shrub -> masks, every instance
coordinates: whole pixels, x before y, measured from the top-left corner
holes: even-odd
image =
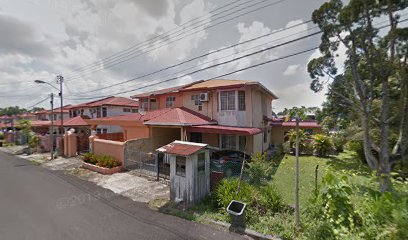
[[[288,141],[284,142],[282,145],[282,149],[284,153],[288,154],[292,153],[291,152],[290,142]]]
[[[347,140],[343,132],[337,132],[333,134],[332,137],[333,142],[334,150],[339,153],[344,151],[344,148],[347,142]]]
[[[248,168],[245,169],[245,174],[248,176],[250,183],[259,186],[272,179],[272,173],[273,169],[272,162],[268,161],[266,158],[266,154],[257,153],[252,156],[251,161],[247,164]]]
[[[355,152],[359,158],[364,164],[365,160],[365,156],[364,152],[363,141],[359,140],[352,140],[348,142],[347,141],[346,148],[347,150]]]
[[[120,164],[120,163],[113,159],[113,157],[105,155],[101,155],[103,156],[97,156],[97,164],[95,164],[101,167],[110,168],[116,167],[121,165]]]
[[[29,139],[29,145],[32,149],[33,148],[37,147],[40,141],[40,138],[36,135],[32,135]]]
[[[93,164],[95,165],[97,162],[96,156],[94,154],[90,153],[85,153],[84,155],[83,153],[82,159],[83,161],[88,163]]]
[[[214,192],[214,199],[218,207],[225,211],[229,203],[233,200],[241,201],[248,204],[252,201],[254,195],[256,195],[256,190],[247,183],[241,180],[240,190],[238,194],[237,191],[239,179],[235,178],[225,178],[219,182]]]
[[[302,154],[311,155],[313,155],[314,150],[313,146],[313,142],[309,140],[305,141],[305,143],[303,149]]]
[[[281,212],[284,210],[285,206],[283,199],[281,195],[273,184],[268,184],[268,185],[261,188],[260,191],[261,197],[261,201],[262,205],[266,207],[267,209],[273,213]]]
[[[333,148],[333,144],[332,140],[329,136],[322,134],[317,134],[312,136],[313,140],[313,148],[315,152],[316,152],[318,156],[327,156]]]
[[[0,132],[0,140],[4,140],[4,133]]]
[[[289,138],[290,147],[292,152],[295,153],[296,143],[296,131],[295,129],[291,129],[287,134],[287,135]],[[306,142],[306,141],[308,138],[307,134],[301,129],[299,129],[299,152],[303,152]]]

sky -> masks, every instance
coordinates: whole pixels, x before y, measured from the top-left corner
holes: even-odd
[[[17,105],[27,108],[47,98],[48,94],[58,92],[46,84],[35,84],[34,80],[39,79],[56,85],[56,75],[64,75],[64,104],[75,104],[93,100],[88,98],[114,95],[128,97],[137,93],[174,86],[199,80],[212,78],[256,64],[282,57],[318,46],[320,42],[319,35],[273,49],[195,73],[190,73],[256,51],[315,32],[317,28],[311,23],[304,23],[311,18],[312,11],[317,8],[325,1],[315,0],[164,0],[159,1],[143,0],[67,0],[0,0],[0,108]],[[277,112],[286,107],[299,106],[320,106],[325,97],[325,90],[316,94],[309,88],[311,80],[306,71],[307,63],[319,54],[316,49],[300,55],[273,62],[223,77],[225,79],[238,79],[259,81],[279,97],[273,104],[273,110]],[[190,62],[151,75],[151,73],[204,54],[208,55]],[[233,47],[231,46],[262,35],[273,33],[263,38]],[[128,83],[101,90],[99,89],[131,79]],[[177,78],[154,86],[141,88],[146,85],[163,81],[172,78]],[[49,108],[49,101],[44,101],[37,106]],[[60,105],[57,98],[55,105]],[[124,91],[128,93],[117,94]]]

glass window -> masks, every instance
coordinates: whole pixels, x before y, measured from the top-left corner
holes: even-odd
[[[175,101],[175,97],[174,96],[170,96],[166,98],[166,108],[170,108],[173,107]]]
[[[123,108],[123,112],[131,112],[131,109],[129,108]]]
[[[101,109],[99,106],[96,110],[97,116],[97,118],[100,118],[101,116]]]
[[[191,95],[191,101],[192,99],[195,103],[195,106],[202,106],[202,102],[200,100],[200,96],[197,94],[193,94],[195,95]]]
[[[107,130],[108,129],[104,128],[102,129],[102,133],[107,134]]]
[[[202,173],[205,172],[205,154],[204,152],[199,154],[198,155],[197,167],[198,173]]]
[[[240,111],[244,111],[246,110],[245,99],[245,91],[238,91],[238,110]]]
[[[138,113],[138,109],[132,109],[132,113]]]
[[[102,117],[107,117],[107,109],[108,108],[104,107],[102,109]]]
[[[246,147],[246,136],[239,136],[239,150],[241,151],[245,151]]]
[[[220,93],[221,111],[228,110],[235,110],[235,91],[223,91]]]
[[[186,173],[186,157],[178,156],[176,158],[176,175],[180,176],[185,177]]]
[[[141,109],[145,111],[149,110],[148,109],[148,99],[146,98],[142,99],[140,99],[141,105]]]
[[[221,148],[226,149],[236,150],[236,136],[234,135],[221,135]]]

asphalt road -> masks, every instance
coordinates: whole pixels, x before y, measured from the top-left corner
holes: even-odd
[[[138,203],[95,185],[59,171],[50,171],[25,160],[0,152],[0,239],[4,240],[27,239],[33,240],[60,239],[158,239],[242,239],[243,237],[239,235],[217,230],[209,226],[199,224],[150,210],[144,203]]]

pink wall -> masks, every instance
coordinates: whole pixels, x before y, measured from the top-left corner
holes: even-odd
[[[124,141],[135,139],[148,138],[149,136],[149,129],[147,126],[133,127],[126,127],[122,126],[124,135]]]
[[[124,149],[125,143],[123,142],[112,141],[108,140],[98,139],[94,139],[93,142],[93,153],[96,155],[107,155],[112,157],[116,160],[122,163],[122,168],[124,165]]]

